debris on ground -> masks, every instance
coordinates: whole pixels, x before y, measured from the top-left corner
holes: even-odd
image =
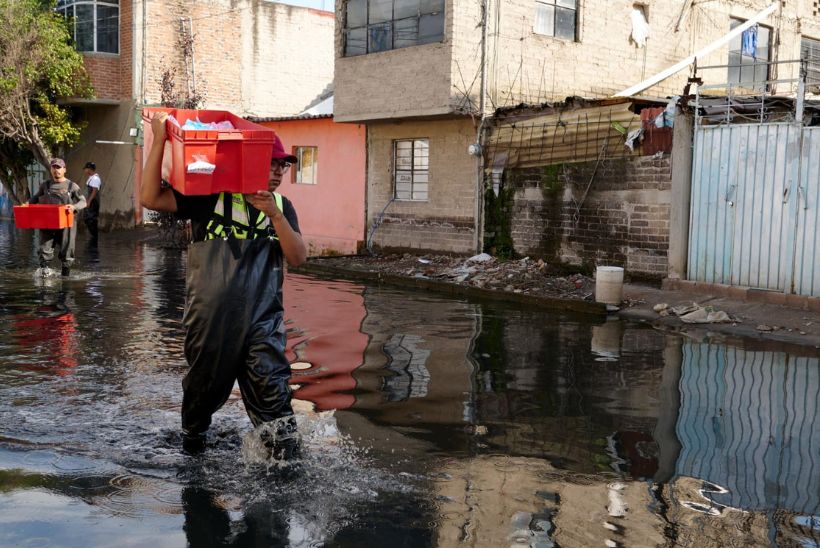
[[[694,302],[690,304],[681,305],[670,308],[668,304],[664,303],[656,304],[652,309],[662,317],[673,314],[679,317],[682,322],[692,324],[732,322],[732,320],[726,312],[722,311],[716,310],[711,306],[701,306]]]
[[[432,279],[466,285],[484,289],[504,291],[523,294],[592,301],[594,297],[594,279],[579,273],[569,274],[548,264],[544,260],[528,258],[503,260],[484,253],[469,257],[454,256],[442,254],[426,254],[422,256],[407,253],[370,256],[343,256],[312,259],[310,262],[357,270],[376,271],[380,273],[417,278]]]

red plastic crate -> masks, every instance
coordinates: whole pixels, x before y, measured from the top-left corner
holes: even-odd
[[[30,204],[28,205],[14,206],[13,210],[16,227],[26,229],[60,229],[72,226],[74,221],[74,212],[65,205],[39,204]]]
[[[229,120],[233,125],[235,130],[184,130],[170,121],[166,122],[166,128],[171,147],[170,173],[167,179],[176,190],[185,195],[204,195],[222,192],[251,193],[267,188],[274,136],[273,130],[238,117],[227,111],[156,108],[144,108],[142,113],[143,125],[143,163],[147,159],[153,139],[150,121],[156,111],[166,112],[177,120],[181,126],[192,118],[207,123]],[[211,174],[187,173],[187,166],[196,161],[199,156],[217,167]]]

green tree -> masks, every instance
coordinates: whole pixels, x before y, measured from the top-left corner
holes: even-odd
[[[34,160],[47,167],[52,156],[77,143],[84,125],[72,119],[71,109],[58,104],[58,99],[73,97],[92,98],[92,89],[84,69],[83,58],[74,48],[65,18],[54,10],[55,0],[0,0],[0,111],[0,179],[14,202],[18,204],[28,199],[29,193],[25,175],[27,166]]]

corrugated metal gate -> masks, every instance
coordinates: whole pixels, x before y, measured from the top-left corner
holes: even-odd
[[[802,127],[793,123],[758,123],[695,127],[688,264],[688,280],[752,287],[820,297],[820,270],[818,252],[820,225],[820,127]]]

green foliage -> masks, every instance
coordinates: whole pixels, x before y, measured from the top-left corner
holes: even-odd
[[[37,118],[41,136],[44,142],[51,145],[56,146],[60,144],[72,145],[78,142],[82,131],[86,125],[85,121],[75,123],[72,121],[70,112],[47,100],[47,98],[39,98],[38,105],[40,108],[40,113]]]
[[[46,167],[48,159],[78,142],[84,125],[74,120],[70,108],[59,103],[62,98],[92,98],[90,82],[85,72],[82,55],[74,49],[66,20],[62,15],[54,11],[55,2],[38,0],[0,0],[0,110],[0,178],[17,201],[25,200],[27,193],[25,178],[25,165],[32,157]],[[30,151],[30,155],[9,154],[21,150]]]
[[[485,208],[484,217],[485,225],[484,251],[500,258],[505,259],[514,257],[515,253],[511,230],[511,209],[515,190],[509,185],[502,185],[497,197],[492,188],[486,189],[484,194]]]

